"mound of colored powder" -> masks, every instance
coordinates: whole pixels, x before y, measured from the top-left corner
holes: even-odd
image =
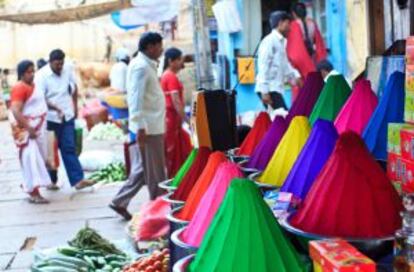
[[[207,190],[216,175],[220,165],[225,162],[228,161],[226,156],[223,152],[217,151],[210,155],[208,162],[205,168],[187,198],[185,205],[181,211],[177,215],[177,217],[183,220],[190,221],[201,199]]]
[[[378,103],[377,97],[373,91],[371,87],[370,81],[363,79],[357,81],[351,94],[349,98],[339,113],[335,121],[335,126],[339,134],[349,130],[357,133],[361,135],[373,113]]]
[[[204,236],[226,193],[231,181],[235,178],[242,178],[243,175],[236,163],[229,162],[225,162],[220,165],[211,184],[202,198],[189,224],[187,229],[183,232],[182,237],[183,241],[195,247],[199,247]]]
[[[345,79],[342,75],[335,75],[329,77],[327,81],[311,114],[309,119],[312,126],[318,119],[322,119],[330,121],[334,121],[337,115],[347,100],[351,93],[351,89]]]
[[[332,122],[323,120],[317,120],[308,139],[287,178],[280,191],[285,192],[290,192],[298,198],[304,200],[310,188],[331,154],[335,146],[338,134]]]
[[[292,119],[296,116],[305,116],[309,117],[319,97],[324,85],[324,80],[319,72],[310,72],[307,76],[303,86],[300,91],[297,97],[292,105],[286,118],[287,122],[290,123]]]
[[[268,272],[272,271],[291,272],[303,271],[304,267],[293,247],[283,233],[271,211],[263,199],[256,185],[248,179],[234,179],[231,184],[221,205],[193,261],[188,267],[188,271],[207,272],[215,271],[220,272],[236,271],[241,272]]]
[[[291,221],[292,225],[306,232],[326,236],[331,236],[349,238],[379,238],[393,235],[401,225],[401,219],[399,214],[402,210],[402,203],[398,194],[382,169],[369,152],[360,136],[354,132],[344,132],[339,138],[332,154],[315,181],[302,205]]]
[[[311,129],[307,118],[303,116],[297,116],[292,121],[288,129],[280,142],[264,172],[259,178],[260,182],[274,185],[279,187],[282,186],[291,169],[297,158],[308,138]]]
[[[403,123],[404,121],[405,85],[404,87],[405,74],[401,72],[394,72],[388,79],[384,92],[380,99],[379,103],[363,133],[363,138],[368,148],[377,160],[387,160],[387,131],[389,123]]]
[[[212,151],[207,147],[200,147],[192,165],[183,178],[180,184],[177,189],[172,196],[172,199],[177,200],[185,201],[194,185],[198,179],[205,168],[209,157]]]
[[[263,171],[266,167],[284,134],[287,129],[287,123],[285,119],[280,116],[276,116],[269,129],[266,133],[253,152],[247,164],[247,167]]]
[[[178,187],[180,184],[183,178],[186,174],[190,168],[195,159],[197,155],[198,149],[193,149],[191,153],[189,155],[184,163],[180,168],[171,182],[171,186],[176,187]]]
[[[261,112],[257,117],[252,128],[245,139],[237,152],[237,155],[242,156],[250,156],[253,151],[257,145],[264,136],[268,130],[271,124],[271,120],[267,112]]]

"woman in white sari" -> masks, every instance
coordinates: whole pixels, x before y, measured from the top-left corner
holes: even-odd
[[[47,152],[47,145],[46,124],[45,120],[47,111],[47,107],[44,94],[34,88],[33,82],[35,69],[33,62],[26,60],[19,63],[17,69],[18,77],[18,81],[12,89],[11,96],[11,111],[9,117],[12,127],[13,136],[15,143],[19,150],[19,158],[22,169],[24,181],[22,185],[23,190],[29,194],[29,202],[37,204],[42,204],[50,202],[40,194],[39,188],[47,186],[51,183],[46,166]]]

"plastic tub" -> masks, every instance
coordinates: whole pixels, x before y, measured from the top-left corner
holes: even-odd
[[[184,206],[185,202],[184,201],[171,199],[172,196],[174,192],[168,192],[168,193],[162,196],[162,199],[167,202],[170,203],[172,209],[175,209]]]

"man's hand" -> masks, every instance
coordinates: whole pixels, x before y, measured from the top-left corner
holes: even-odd
[[[137,133],[137,141],[140,148],[144,148],[145,143],[146,139],[146,133],[145,129],[139,129]]]
[[[30,140],[31,139],[35,139],[39,136],[38,135],[36,131],[33,127],[29,127],[28,130]]]
[[[57,114],[58,112],[58,116],[62,121],[64,117],[64,114],[62,110],[58,108],[56,110]]]
[[[304,87],[303,86],[303,82],[301,78],[297,78],[299,79],[296,79],[296,85],[300,88]]]
[[[269,93],[262,93],[261,96],[262,100],[264,104],[272,106],[272,101],[271,97]]]

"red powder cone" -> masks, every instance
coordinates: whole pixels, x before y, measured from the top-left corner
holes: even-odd
[[[303,205],[292,219],[291,224],[296,227],[306,232],[327,236],[337,236],[347,238],[378,238],[392,235],[401,225],[401,220],[399,214],[402,209],[401,200],[397,193],[381,168],[370,154],[363,141],[355,132],[346,132],[341,135],[335,147],[334,151],[317,178],[306,198]]]
[[[238,151],[237,154],[238,155],[250,156],[258,144],[264,136],[268,130],[271,124],[271,120],[267,112],[261,112],[256,119],[252,128],[243,142]]]
[[[212,153],[209,158],[206,166],[196,183],[189,194],[186,202],[184,208],[178,213],[177,217],[183,220],[190,221],[192,218],[196,210],[201,199],[204,195],[211,183],[221,163],[228,161],[226,156],[223,152],[217,151]]]
[[[200,147],[196,157],[191,167],[186,174],[183,179],[179,186],[172,196],[172,199],[177,200],[185,201],[187,198],[191,190],[203,171],[207,163],[209,157],[212,151],[207,147]]]

